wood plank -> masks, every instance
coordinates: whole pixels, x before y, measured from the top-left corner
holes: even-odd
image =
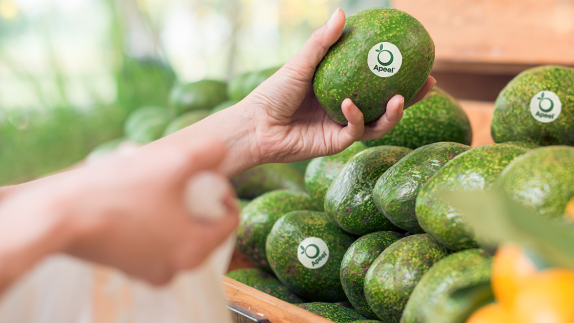
[[[421,22],[433,37],[436,48],[436,60],[438,65],[459,62],[538,65],[549,64],[574,65],[574,1],[569,0],[412,0],[392,0],[392,6],[411,14]]]
[[[473,140],[471,146],[476,147],[488,144],[494,143],[491,135],[490,128],[494,110],[494,103],[490,102],[472,101],[460,100],[459,103],[467,114],[469,118],[473,132]]]
[[[231,303],[238,305],[250,311],[258,314],[268,319],[270,323],[332,323],[332,322],[319,316],[269,295],[260,291],[238,282],[228,277],[223,277],[223,284],[228,298]]]

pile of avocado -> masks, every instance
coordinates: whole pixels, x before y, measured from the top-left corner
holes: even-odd
[[[243,209],[236,245],[259,269],[237,269],[230,277],[241,276],[241,282],[267,292],[271,295],[338,323],[363,322],[431,322],[429,313],[440,313],[446,323],[485,304],[466,305],[451,298],[455,291],[489,286],[493,251],[496,246],[476,235],[463,214],[440,198],[443,191],[486,191],[498,186],[517,202],[536,210],[544,217],[563,221],[566,206],[574,197],[574,127],[574,69],[555,66],[544,66],[525,71],[512,80],[500,94],[492,123],[493,144],[471,148],[472,131],[467,115],[454,98],[436,86],[419,102],[404,111],[404,117],[395,128],[381,139],[355,143],[339,154],[311,159],[302,177],[287,171],[278,164],[243,174],[248,179],[240,186],[239,195],[253,200]],[[379,118],[391,94],[380,89],[390,89],[410,100],[426,79],[428,66],[434,60],[434,45],[423,27],[411,17],[394,9],[380,8],[363,11],[349,17],[342,37],[329,51],[315,74],[314,93],[335,122],[347,123],[340,109],[342,99],[351,97],[368,118]],[[403,62],[396,74],[382,77],[378,66],[375,74],[365,62],[372,47],[379,63],[389,62],[392,48],[388,43],[394,44],[402,52]],[[406,33],[415,46],[424,47],[418,54],[402,41]],[[260,277],[272,277],[271,281],[260,282]],[[415,69],[415,75],[400,74]],[[366,87],[361,80],[372,82]]]

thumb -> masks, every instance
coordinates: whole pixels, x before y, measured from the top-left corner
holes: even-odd
[[[316,68],[326,54],[328,50],[341,36],[346,18],[344,12],[338,7],[327,23],[313,32],[311,36],[300,51],[290,60],[285,64],[284,68],[291,71],[296,71],[302,75],[297,75],[305,80],[309,80],[313,77]]]

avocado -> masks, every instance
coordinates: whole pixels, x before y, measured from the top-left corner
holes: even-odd
[[[465,275],[470,270],[484,261],[492,258],[482,250],[478,249],[471,249],[452,254],[434,264],[424,275],[412,293],[403,312],[401,323],[412,323],[427,322],[424,317],[422,310],[424,306],[435,306],[453,285],[458,283]]]
[[[524,141],[511,141],[505,143],[514,145],[527,149],[532,150],[530,149],[540,148],[540,145],[537,144],[532,142]]]
[[[251,201],[252,200],[244,199],[238,199],[236,200],[240,210],[243,210]]]
[[[277,221],[268,236],[266,248],[268,261],[273,271],[281,282],[301,297],[314,301],[334,302],[345,301],[346,297],[341,284],[340,273],[341,262],[345,253],[356,238],[340,229],[330,222],[322,212],[306,211],[295,211],[286,214]]]
[[[402,238],[402,234],[390,231],[386,232],[376,232],[363,236],[354,242],[344,255],[341,265],[341,271],[340,275],[343,288],[347,297],[357,312],[366,317],[376,319],[377,317],[368,304],[363,289],[365,276],[370,266],[381,253],[392,244]]]
[[[229,100],[222,102],[211,109],[209,113],[211,115],[223,110],[234,105],[238,103],[237,101],[232,100]]]
[[[353,321],[366,319],[352,309],[335,304],[318,302],[314,302],[310,303],[298,304],[297,306],[317,315],[321,316],[336,323],[349,323]]]
[[[287,165],[294,169],[303,175],[305,174],[307,166],[312,161],[310,160],[305,160],[303,161],[294,162],[290,163],[287,163]]]
[[[560,66],[539,66],[522,72],[507,84],[496,99],[491,129],[492,136],[495,142],[520,141],[531,141],[543,146],[550,145],[574,145],[574,84],[574,69]]]
[[[227,90],[228,97],[232,100],[236,101],[240,101],[250,94],[251,92],[272,75],[279,70],[279,67],[274,67],[259,71],[247,72],[236,76],[230,80]]]
[[[501,187],[513,200],[521,204],[535,209],[544,216],[551,219],[559,219],[564,218],[565,209],[570,199],[574,198],[574,147],[562,146],[554,146],[534,149],[512,161],[504,170],[496,181],[494,185]]]
[[[203,110],[210,110],[218,104],[227,100],[227,86],[224,82],[213,80],[202,80],[194,83],[176,84],[170,94],[169,100],[170,104],[176,111],[178,115],[188,111]]]
[[[241,198],[252,199],[262,194],[275,190],[283,189],[305,191],[303,175],[285,164],[265,164],[253,168],[242,173],[231,179],[231,182],[236,191],[237,195]]]
[[[372,311],[384,322],[399,322],[404,308],[414,288],[432,265],[449,254],[449,250],[435,241],[429,234],[418,234],[406,237],[394,243],[383,251],[370,267],[366,275],[364,285],[365,296]]]
[[[438,87],[434,87],[422,100],[416,103],[404,111],[402,119],[391,131],[381,138],[372,140],[364,141],[365,145],[369,147],[384,145],[391,145],[407,147],[413,149],[437,142],[455,142],[467,145],[470,145],[472,141],[472,131],[469,119],[465,112],[454,98]]]
[[[258,285],[254,286],[254,288],[265,293],[282,300],[292,304],[296,304],[303,303],[303,300],[291,291],[284,285],[272,284],[266,284],[264,285]]]
[[[324,209],[331,221],[344,230],[356,235],[363,235],[371,232],[382,231],[400,231],[375,206],[372,195],[375,184],[379,177],[390,167],[412,150],[408,148],[391,146],[379,146],[366,149],[353,156],[345,165],[330,186],[325,197]]]
[[[305,187],[311,198],[315,200],[322,211],[324,207],[324,199],[328,189],[332,182],[336,177],[346,162],[352,157],[361,151],[367,148],[365,145],[360,142],[355,142],[343,151],[334,155],[315,158],[309,163],[305,173]]]
[[[145,106],[137,109],[130,114],[124,125],[124,133],[128,139],[137,143],[144,144],[151,142],[162,137],[163,132],[166,127],[174,117],[172,111],[163,107],[151,106]]]
[[[413,233],[422,233],[424,232],[418,223],[415,212],[416,197],[424,184],[440,169],[449,161],[460,154],[470,149],[470,147],[462,144],[450,142],[440,142],[420,147],[413,151],[393,165],[378,179],[373,192],[373,198],[376,206],[380,212],[396,226],[406,231]]]
[[[194,111],[188,112],[178,117],[170,122],[165,129],[162,136],[167,136],[178,131],[183,129],[195,123],[200,121],[209,115],[209,111],[203,110]]]
[[[434,304],[423,310],[423,317],[425,314],[425,310],[440,313],[444,317],[450,318],[449,322],[455,322],[454,320],[459,318],[466,321],[471,314],[482,305],[493,300],[492,291],[490,287],[491,283],[492,259],[488,258],[466,269],[460,278],[455,281],[447,290],[437,296],[439,300]],[[476,299],[472,306],[463,303],[464,301],[452,295],[455,291],[467,288],[471,288],[478,285],[487,285],[489,291],[482,294],[480,299]],[[429,318],[425,318],[425,321],[432,322]]]
[[[488,190],[505,167],[516,157],[523,154],[529,150],[510,144],[490,144],[469,150],[457,156],[449,162],[424,184],[417,197],[415,210],[417,219],[423,230],[431,235],[441,243],[452,250],[457,251],[477,247],[470,229],[460,212],[438,197],[439,192],[452,191]]]
[[[279,190],[266,193],[256,198],[244,208],[241,213],[240,222],[237,232],[236,248],[240,251],[251,261],[260,268],[268,272],[272,272],[267,260],[266,251],[266,243],[268,235],[276,221],[282,216],[290,212],[298,210],[315,210],[312,201],[306,193],[300,191]]]
[[[263,271],[259,269],[251,268],[240,268],[242,269],[237,269],[226,274],[226,276],[239,282],[252,287],[259,285],[282,284],[273,275]]]
[[[316,97],[329,116],[338,123],[347,125],[347,121],[341,110],[343,99],[351,98],[357,107],[362,111],[365,123],[374,122],[385,113],[387,104],[393,96],[399,94],[403,96],[407,105],[424,85],[433,65],[435,54],[434,42],[422,24],[407,13],[391,8],[373,8],[356,13],[347,17],[342,34],[338,41],[332,45],[317,68],[313,82],[313,86]]]

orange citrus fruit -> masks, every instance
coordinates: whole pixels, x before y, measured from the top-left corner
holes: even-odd
[[[513,303],[520,286],[529,280],[539,272],[535,266],[527,256],[515,245],[506,244],[502,245],[498,248],[493,261],[492,276],[492,288],[495,296],[502,306],[509,308]]]
[[[527,283],[521,286],[510,312],[517,322],[526,323],[570,323],[574,322],[574,272],[566,269],[550,269],[542,272],[533,278]]]
[[[472,314],[466,322],[467,323],[512,323],[513,320],[509,313],[507,309],[503,307],[500,303],[491,303],[480,308]]]

